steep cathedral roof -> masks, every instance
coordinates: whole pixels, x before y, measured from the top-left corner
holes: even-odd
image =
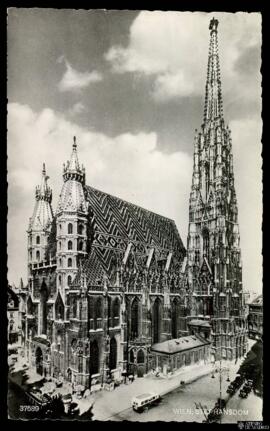
[[[132,255],[135,262],[135,266],[142,264],[146,265],[150,255],[156,261],[162,260],[165,262],[171,260],[170,253],[177,259],[180,266],[185,255],[185,249],[174,221],[116,197],[88,186],[86,186],[85,190],[90,212],[90,225],[93,226],[93,240],[88,258],[84,263],[75,280],[77,283],[82,271],[87,276],[87,283],[96,283],[97,279],[102,278],[105,274],[109,279],[111,275],[112,266],[118,265],[120,267],[127,254]]]

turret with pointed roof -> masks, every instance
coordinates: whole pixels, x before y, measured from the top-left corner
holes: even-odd
[[[244,310],[243,303],[242,272],[237,204],[234,184],[232,146],[230,130],[225,125],[223,116],[220,72],[218,46],[218,19],[212,18],[209,25],[210,35],[210,41],[206,84],[204,117],[200,132],[196,132],[194,148],[192,185],[189,206],[189,221],[187,251],[187,262],[191,300],[191,316],[195,317],[217,319],[224,318],[225,332],[229,331],[229,321],[232,316],[242,317]],[[232,354],[229,349],[225,349],[228,357]]]
[[[44,260],[48,237],[50,233],[53,219],[53,212],[51,204],[52,200],[52,191],[47,182],[49,178],[46,173],[45,163],[43,163],[41,182],[36,188],[35,195],[35,205],[32,217],[30,218],[28,230],[28,264],[38,263]]]
[[[43,163],[42,175],[41,180],[41,184],[36,187],[35,198],[36,201],[34,209],[33,215],[30,219],[29,226],[29,230],[40,230],[47,229],[51,223],[53,218],[53,212],[51,204],[52,200],[52,191],[47,182],[49,178],[46,173],[45,163]]]
[[[64,181],[58,203],[56,213],[57,235],[57,285],[64,297],[65,289],[69,287],[78,271],[79,263],[79,259],[86,256],[87,232],[87,227],[88,205],[85,196],[85,171],[84,167],[80,165],[78,157],[76,139],[75,135],[73,139],[72,152],[70,159],[64,167],[63,172],[63,179]]]

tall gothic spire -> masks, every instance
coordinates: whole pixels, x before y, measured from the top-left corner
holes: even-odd
[[[64,163],[63,175],[64,181],[71,180],[75,180],[81,182],[84,186],[85,182],[85,168],[80,166],[78,158],[77,149],[76,137],[74,135],[73,139],[72,152],[70,159],[65,166],[65,164]]]
[[[218,39],[217,35],[218,19],[212,18],[210,22],[209,28],[210,32],[210,40],[208,62],[207,74],[206,89],[205,97],[204,120],[205,123],[212,120],[219,119],[223,118],[222,99],[221,85],[220,74],[219,57],[218,48]]]

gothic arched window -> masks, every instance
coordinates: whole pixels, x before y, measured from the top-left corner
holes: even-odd
[[[102,318],[102,299],[103,298],[99,297],[96,302],[95,313],[96,311],[96,318]]]
[[[134,363],[135,359],[134,355],[134,351],[133,348],[130,352],[130,363]]]
[[[120,303],[118,298],[115,298],[115,299],[112,306],[112,326],[118,326],[119,324],[120,307]]]
[[[79,251],[83,251],[83,241],[79,241],[78,244],[78,249]]]
[[[72,282],[72,277],[73,276],[69,275],[68,274],[67,281],[68,286],[70,286]]]
[[[138,337],[139,329],[138,330],[139,322],[139,302],[137,298],[135,298],[132,303],[131,310],[131,339],[137,338]]]
[[[138,365],[140,363],[144,363],[144,353],[142,349],[141,348],[138,352],[137,357],[137,361]]]
[[[68,267],[72,267],[72,258],[68,258]]]
[[[60,257],[59,262],[59,267],[62,267],[62,259]]]
[[[61,241],[59,241],[59,250],[61,250]]]
[[[156,299],[153,306],[153,318],[152,323],[153,321],[153,328],[152,326],[153,332],[153,343],[155,343],[159,342],[160,338],[160,334],[161,312],[161,303],[159,298],[156,298]]]
[[[110,349],[109,362],[109,366],[110,370],[112,370],[116,368],[117,364],[117,343],[114,337],[110,339]]]
[[[178,316],[177,309],[177,301],[176,299],[172,302],[171,315],[171,324],[172,338],[178,338],[178,325],[177,316]]]
[[[72,306],[73,317],[76,318],[77,316],[77,301],[75,297],[73,300],[73,308]]]
[[[99,371],[99,349],[98,344],[96,340],[94,340],[90,342],[90,375],[97,374]]]
[[[40,243],[40,236],[37,236],[36,239],[36,244],[39,245]]]
[[[120,309],[120,305],[119,300],[120,299],[116,298],[113,303],[113,317],[119,317]]]
[[[59,275],[58,282],[59,282],[59,286],[63,285],[62,284],[62,279],[61,275]]]
[[[39,263],[40,259],[40,253],[39,249],[36,253],[36,259]]]
[[[73,244],[71,240],[69,241],[68,242],[68,250],[72,250],[73,248]]]
[[[82,224],[79,224],[78,227],[78,233],[79,235],[83,235],[84,227]]]
[[[203,253],[206,258],[208,258],[207,259],[209,263],[209,230],[205,227],[204,227],[202,232],[203,240]]]
[[[68,225],[68,234],[72,234],[73,232],[73,225],[74,224],[70,223]]]

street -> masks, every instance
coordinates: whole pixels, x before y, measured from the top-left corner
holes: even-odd
[[[203,377],[183,388],[177,389],[163,397],[161,403],[157,406],[152,407],[140,414],[133,411],[131,408],[107,419],[110,420],[120,421],[124,420],[144,422],[162,420],[162,421],[193,422],[202,422],[205,418],[199,403],[200,403],[206,413],[212,409],[219,396],[219,376],[217,372],[214,379],[210,375]],[[241,399],[237,392],[228,402],[226,410],[227,414],[224,414],[221,420],[222,423],[235,423],[240,420],[262,420],[262,399],[251,393],[247,399]],[[223,373],[222,392],[222,396],[225,397],[227,388],[230,383],[226,381],[228,374],[225,370]]]

